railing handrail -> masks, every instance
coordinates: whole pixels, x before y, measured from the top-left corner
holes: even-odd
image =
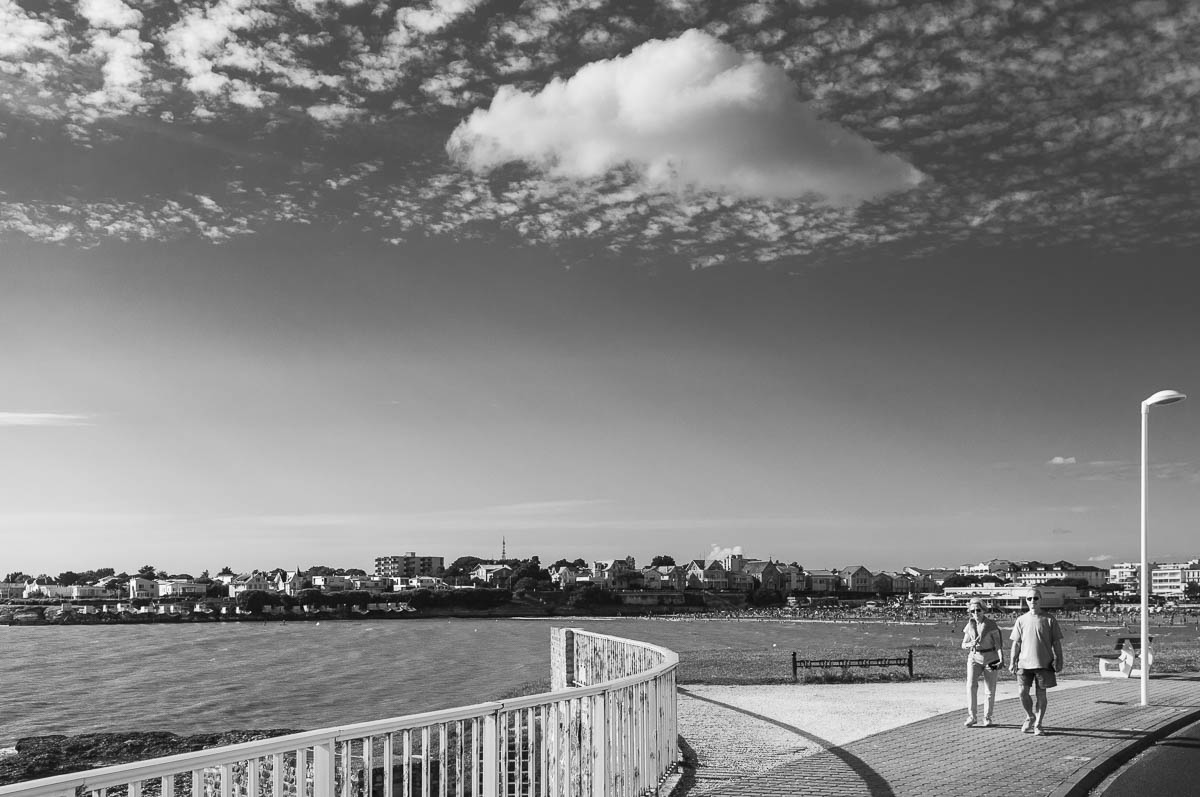
[[[635,640],[573,629],[573,633],[618,644],[632,644],[662,656],[661,662],[641,672],[591,685],[579,686],[502,700],[311,730],[203,750],[132,762],[23,782],[0,787],[0,796],[41,797],[57,795],[82,787],[92,791],[133,782],[143,782],[224,764],[376,735],[418,729],[434,724],[479,719],[565,700],[588,697],[651,681],[675,669],[678,664],[678,654],[666,648]]]

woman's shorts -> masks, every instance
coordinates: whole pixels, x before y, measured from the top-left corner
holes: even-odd
[[[1021,679],[1022,686],[1027,688],[1036,685],[1037,689],[1042,690],[1052,688],[1057,685],[1056,674],[1052,668],[1041,668],[1037,669],[1020,669],[1017,676]]]

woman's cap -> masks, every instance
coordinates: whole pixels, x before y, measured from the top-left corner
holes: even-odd
[[[970,599],[967,604],[968,608],[974,607],[983,608],[982,600],[977,599]]]

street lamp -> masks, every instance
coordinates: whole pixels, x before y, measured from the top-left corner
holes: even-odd
[[[1148,706],[1148,670],[1149,644],[1148,627],[1150,576],[1147,555],[1147,470],[1148,448],[1148,419],[1151,406],[1175,403],[1185,399],[1186,395],[1174,390],[1162,390],[1145,399],[1141,405],[1141,572],[1140,639],[1141,663],[1140,706]]]

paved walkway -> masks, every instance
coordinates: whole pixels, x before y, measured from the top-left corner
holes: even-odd
[[[935,716],[838,746],[769,717],[689,695],[683,686],[679,703],[681,735],[696,764],[686,772],[675,794],[691,797],[773,797],[810,795],[816,797],[992,797],[997,793],[1035,797],[1083,797],[1115,767],[1156,740],[1200,717],[1200,674],[1153,677],[1150,686],[1151,707],[1139,707],[1139,683],[1135,680],[1105,680],[1070,690],[1051,690],[1045,738],[1019,732],[1024,713],[1015,699],[998,703],[993,728],[963,728],[963,710]]]

